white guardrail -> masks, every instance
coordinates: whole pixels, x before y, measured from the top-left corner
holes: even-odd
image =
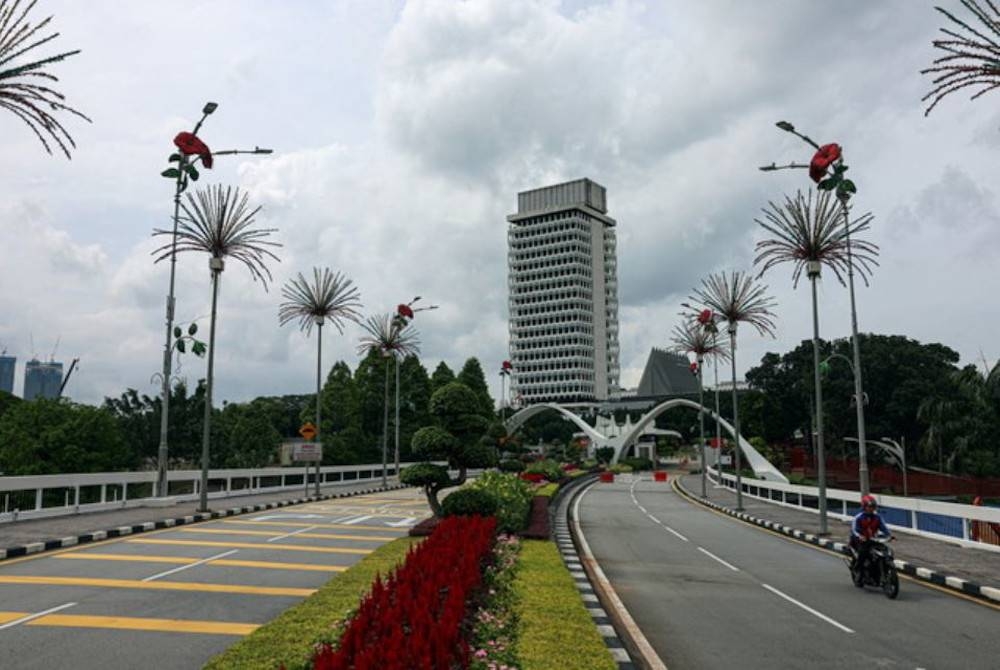
[[[130,507],[159,506],[199,499],[201,470],[173,470],[168,472],[168,490],[170,494],[167,498],[153,498],[157,471],[92,473],[0,477],[0,523],[28,519],[59,516]],[[208,476],[208,498],[215,499],[296,490],[305,491],[306,484],[311,492],[315,484],[315,467],[310,467],[307,483],[304,467],[275,467],[259,469],[210,469]],[[381,480],[382,464],[326,466],[320,467],[320,486],[333,486]],[[395,465],[389,464],[386,476],[395,477]]]
[[[879,504],[879,511],[888,526],[896,531],[947,541],[964,546],[1000,552],[1000,545],[991,543],[988,538],[996,538],[996,533],[990,529],[990,524],[1000,524],[1000,508],[942,502],[920,498],[875,494]],[[742,495],[779,505],[809,511],[818,514],[818,489],[814,487],[742,477]],[[860,493],[856,491],[828,488],[826,492],[828,516],[847,521],[860,510]],[[723,487],[736,491],[736,476],[722,473]],[[710,480],[718,482],[718,472],[710,467],[707,471]],[[986,541],[973,540],[974,534]]]

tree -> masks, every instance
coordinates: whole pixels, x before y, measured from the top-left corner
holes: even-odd
[[[491,454],[481,441],[489,429],[489,423],[481,414],[479,397],[468,387],[458,382],[452,382],[435,391],[431,396],[430,411],[434,424],[422,428],[416,432],[412,440],[412,450],[419,457],[426,461],[401,471],[401,482],[423,487],[429,503],[436,516],[441,514],[438,493],[441,489],[462,485],[466,480],[468,467],[485,467],[491,463]],[[433,460],[446,460],[450,469],[457,470],[457,477],[451,478],[446,467],[428,463]]]
[[[455,380],[466,385],[476,394],[480,401],[484,417],[492,419],[495,415],[494,401],[490,395],[484,372],[477,358],[474,357],[467,359]]]
[[[214,373],[215,338],[219,287],[226,258],[236,259],[246,267],[255,281],[259,280],[265,288],[272,275],[267,266],[267,260],[281,260],[270,250],[281,245],[267,239],[276,229],[254,228],[255,218],[261,207],[249,209],[248,196],[237,188],[220,185],[197,191],[195,199],[189,192],[186,203],[181,204],[184,214],[179,220],[177,231],[156,229],[154,235],[171,235],[172,241],[156,250],[157,262],[173,257],[176,252],[194,251],[210,254],[209,267],[211,274],[212,297],[202,449],[202,471],[200,511],[207,511],[207,476],[209,465],[210,428],[212,411],[212,396]]]
[[[401,362],[400,375],[400,386],[402,394],[400,417],[400,431],[401,459],[406,460],[413,459],[411,445],[413,435],[421,427],[427,425],[431,422],[430,410],[431,384],[427,371],[416,356],[408,356]]]
[[[220,446],[213,454],[213,461],[217,466],[227,468],[261,468],[274,464],[277,460],[281,437],[271,424],[266,414],[259,405],[252,402],[247,404],[229,404],[221,412],[218,423],[221,434]]]
[[[72,403],[63,399],[37,399],[30,402],[19,402],[0,417],[0,471],[7,475],[30,475],[127,470],[131,465],[133,460],[113,415],[106,409]]]
[[[5,391],[0,391],[0,419],[5,412],[22,401],[21,399],[14,395]]]
[[[456,381],[456,376],[447,364],[442,360],[435,369],[431,376],[431,391],[432,393],[452,382]]]

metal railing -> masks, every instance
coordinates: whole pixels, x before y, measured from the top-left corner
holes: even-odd
[[[130,507],[157,506],[199,499],[201,470],[173,470],[168,472],[167,498],[154,498],[157,471],[93,473],[0,477],[0,523],[27,519],[58,516]],[[275,467],[259,469],[218,469],[208,471],[208,497],[214,499],[297,490],[305,492],[307,485],[315,485],[315,470],[307,474],[303,467],[288,468]],[[382,464],[359,465],[325,466],[320,469],[320,485],[344,485],[381,479]],[[388,476],[395,476],[395,467],[389,463]]]
[[[1000,508],[943,502],[918,498],[877,494],[880,513],[888,526],[896,531],[948,541],[970,547],[1000,552],[1000,543],[997,534],[982,532],[983,528],[996,528],[1000,522]],[[762,500],[778,505],[809,511],[818,514],[818,489],[814,487],[742,477],[742,495]],[[851,519],[860,509],[861,493],[857,491],[827,488],[828,516],[844,520]],[[735,492],[736,476],[722,473],[722,485]],[[713,481],[718,482],[718,472],[710,466],[707,472]]]

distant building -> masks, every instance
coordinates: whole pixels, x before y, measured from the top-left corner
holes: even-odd
[[[605,188],[587,178],[518,193],[518,211],[508,216],[510,359],[513,365],[511,391],[517,402],[528,404],[549,401],[601,401],[618,396],[619,372],[618,306],[615,220],[608,215]]]
[[[16,357],[4,355],[0,355],[0,391],[2,391],[13,394],[15,369],[16,363]]]
[[[51,361],[44,363],[35,359],[27,362],[25,366],[24,392],[23,397],[26,401],[40,397],[45,398],[58,398],[63,376],[63,363]]]
[[[697,377],[692,372],[687,358],[661,349],[652,348],[635,394],[639,397],[651,397],[668,396],[684,394],[696,394],[698,390]]]

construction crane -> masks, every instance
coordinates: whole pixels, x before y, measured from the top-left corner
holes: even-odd
[[[79,358],[74,358],[71,363],[69,368],[64,378],[63,379],[58,392],[57,397],[61,397],[64,390],[76,366],[79,361]]]

